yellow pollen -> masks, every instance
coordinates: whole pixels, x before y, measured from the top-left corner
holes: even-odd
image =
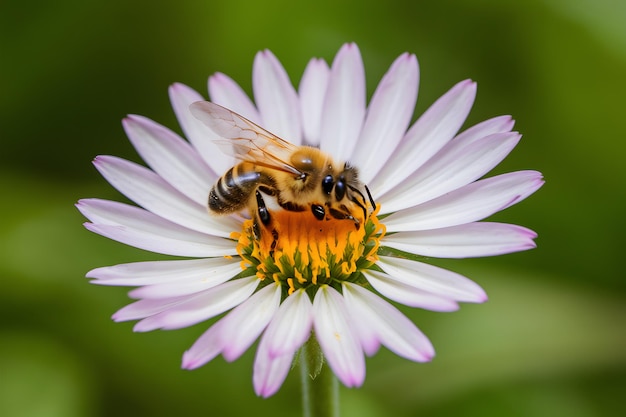
[[[307,280],[303,277],[301,272],[297,269],[294,269],[294,275],[297,281],[301,284],[305,283]]]

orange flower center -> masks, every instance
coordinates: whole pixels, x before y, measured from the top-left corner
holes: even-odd
[[[384,235],[384,227],[377,218],[378,207],[367,219],[348,220],[327,219],[319,220],[309,211],[297,212],[282,210],[271,212],[271,225],[258,227],[257,238],[253,232],[253,220],[244,221],[241,233],[234,233],[230,236],[238,241],[237,249],[242,259],[242,269],[246,270],[252,268],[258,277],[263,280],[269,278],[286,286],[289,294],[298,289],[344,281],[352,281],[358,279],[358,271],[368,267],[376,262],[380,238]]]

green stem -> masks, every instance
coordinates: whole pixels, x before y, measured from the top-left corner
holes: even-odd
[[[302,385],[303,417],[339,417],[339,390],[338,381],[328,366],[323,366],[323,354],[313,334],[308,342],[303,346],[300,352],[299,362]]]

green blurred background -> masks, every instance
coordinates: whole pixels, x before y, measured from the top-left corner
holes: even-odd
[[[626,63],[626,2],[615,0],[446,1],[432,2],[388,1],[246,2],[241,0],[168,2],[104,0],[10,1],[0,2],[0,181],[2,193],[0,239],[0,416],[291,416],[300,414],[298,379],[293,373],[278,394],[267,401],[254,397],[251,381],[253,350],[231,365],[219,359],[194,372],[180,370],[181,355],[206,328],[206,323],[179,331],[133,334],[132,323],[114,324],[109,315],[129,302],[124,289],[89,285],[83,274],[95,267],[158,257],[88,233],[73,203],[84,196],[123,200],[97,173],[90,162],[97,154],[112,154],[139,161],[121,129],[120,121],[128,112],[145,115],[180,131],[168,102],[167,87],[178,80],[206,94],[206,77],[216,71],[226,72],[250,92],[252,63],[255,52],[268,47],[280,58],[296,85],[309,58],[317,55],[330,61],[343,42],[357,41],[365,61],[369,95],[392,61],[405,50],[416,54],[420,63],[421,81],[416,116],[457,81],[470,77],[479,83],[478,96],[467,126],[499,114],[513,114],[525,139],[496,172],[524,169],[542,170],[548,182],[534,197],[496,216],[496,220],[522,224],[539,232],[537,250],[494,258],[440,262],[480,283],[491,296],[485,305],[464,305],[459,312],[448,314],[404,310],[431,338],[439,355],[429,364],[413,364],[384,350],[368,361],[368,376],[362,389],[341,391],[343,416],[557,416],[580,417],[623,415],[626,389],[625,276],[623,270],[626,203],[624,182]]]

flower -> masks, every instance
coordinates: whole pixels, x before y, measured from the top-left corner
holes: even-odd
[[[481,303],[487,299],[485,292],[472,281],[456,273],[426,263],[425,258],[460,258],[498,255],[533,248],[536,233],[521,226],[480,221],[526,198],[544,184],[539,171],[520,171],[480,179],[505,158],[521,139],[510,116],[494,117],[458,134],[474,101],[477,85],[468,79],[455,85],[410,126],[418,91],[418,65],[415,56],[405,53],[394,61],[366,107],[365,74],[358,46],[348,43],[341,48],[330,67],[322,59],[311,59],[296,91],[275,55],[268,51],[257,53],[253,70],[254,103],[233,80],[220,72],[208,78],[211,101],[226,107],[296,145],[317,146],[338,161],[348,161],[359,170],[360,180],[367,185],[378,208],[357,227],[349,220],[331,220],[318,230],[310,212],[272,211],[281,229],[273,239],[258,233],[246,212],[220,216],[209,215],[206,208],[209,190],[236,161],[220,152],[217,134],[193,115],[189,105],[205,99],[186,85],[174,84],[169,91],[174,110],[189,143],[167,128],[141,116],[129,115],[123,122],[128,137],[149,168],[112,156],[98,156],[93,163],[108,182],[141,207],[98,199],[83,199],[76,206],[89,220],[85,228],[106,237],[145,250],[189,259],[130,263],[94,269],[87,274],[95,284],[138,287],[128,294],[138,300],[113,315],[115,321],[137,320],[135,331],[184,328],[228,312],[207,330],[183,356],[183,368],[195,369],[221,354],[228,362],[237,359],[261,336],[254,363],[253,384],[257,394],[266,397],[278,391],[291,366],[295,352],[314,334],[331,369],[346,387],[361,386],[365,377],[365,355],[374,355],[381,345],[412,361],[430,361],[435,351],[426,336],[384,297],[404,305],[438,311],[456,311],[459,302]]]

